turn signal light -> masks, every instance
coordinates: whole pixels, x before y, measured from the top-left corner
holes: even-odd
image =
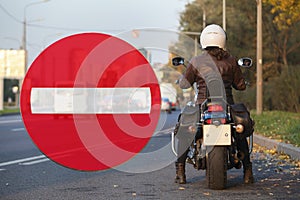
[[[242,124],[238,124],[236,127],[236,132],[239,133],[243,133],[244,129],[244,126]]]

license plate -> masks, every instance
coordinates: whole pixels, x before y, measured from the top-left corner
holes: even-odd
[[[203,125],[203,136],[204,142],[203,140],[204,145],[210,146],[221,145],[231,145],[231,128],[230,124],[226,124],[222,125],[218,125],[220,126],[212,125]]]

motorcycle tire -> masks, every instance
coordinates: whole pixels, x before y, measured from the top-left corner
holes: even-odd
[[[227,153],[227,148],[223,146],[216,146],[212,148],[212,150],[207,154],[206,161],[206,179],[207,185],[209,189],[220,190],[225,188],[227,183],[227,164],[228,160]]]

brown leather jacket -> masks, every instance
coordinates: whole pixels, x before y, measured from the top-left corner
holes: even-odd
[[[222,87],[222,91],[226,94],[226,101],[230,104],[234,104],[232,92],[232,88],[239,90],[244,90],[246,87],[244,78],[243,78],[241,70],[237,64],[236,60],[233,55],[218,61],[216,57],[212,56],[205,51],[202,55],[192,58],[189,64],[185,73],[179,82],[179,86],[183,89],[187,89],[193,85],[193,83],[197,83],[198,94],[197,103],[200,104],[206,99],[208,91],[211,95],[211,91],[216,89],[212,87],[208,87],[209,89],[207,92],[207,85],[212,79],[219,79],[221,83],[223,80],[224,87]],[[225,94],[223,95],[225,98]]]

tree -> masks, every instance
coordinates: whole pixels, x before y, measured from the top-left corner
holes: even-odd
[[[272,43],[275,51],[275,55],[277,55],[277,62],[283,62],[284,66],[288,66],[288,55],[292,53],[300,47],[300,42],[295,40],[295,38],[299,38],[299,32],[298,28],[300,24],[300,0],[263,0],[263,1],[267,7],[267,11],[271,14],[272,23],[268,24],[269,28],[267,29],[269,33],[273,38]]]
[[[235,55],[239,57],[246,55],[250,57],[255,57],[255,48],[256,42],[255,38],[256,30],[256,12],[252,12],[256,10],[256,5],[255,1],[249,2],[249,0],[227,0],[226,11],[227,9],[227,37],[228,35],[227,45],[226,45],[230,52]],[[196,0],[186,5],[186,9],[181,13],[180,18],[180,31],[186,31],[201,32],[203,29],[203,12],[205,11],[206,15],[206,19],[205,23],[206,25],[214,23],[218,24],[222,26],[222,4],[220,4],[220,0],[215,1],[201,0]]]
[[[249,0],[241,0],[237,1],[233,0],[227,0],[226,11],[227,9],[227,39],[226,46],[227,50],[237,57],[246,57],[244,56],[255,58],[256,56],[256,11],[256,2],[254,1],[249,2]],[[197,0],[186,5],[186,9],[181,13],[180,18],[180,30],[184,32],[185,31],[199,32],[200,33],[203,29],[203,13],[205,10],[206,16],[206,25],[214,23],[222,26],[222,4],[220,4],[220,0],[211,1],[205,0]],[[179,38],[179,42],[175,45],[177,49],[193,49],[195,45],[191,42],[184,41]],[[188,58],[194,55],[192,51],[188,53],[182,53]]]
[[[289,65],[295,65],[300,63],[299,51],[300,43],[300,0],[263,0],[263,74],[265,87],[264,108],[298,111],[300,110],[299,102],[300,100],[299,88],[294,86],[299,84],[299,66],[291,67],[286,67]],[[231,53],[237,57],[242,57],[246,56],[256,58],[256,22],[257,16],[256,9],[257,5],[255,0],[226,0],[227,21],[226,26],[227,38],[226,47]],[[192,31],[200,32],[203,28],[203,12],[206,11],[206,24],[216,23],[222,26],[222,7],[221,0],[196,0],[186,5],[186,9],[181,13],[180,20],[180,31]],[[255,88],[251,88],[247,92],[236,96],[241,100],[254,107],[255,103]],[[192,43],[187,44],[180,41],[171,48],[179,50],[192,48]],[[255,73],[250,73],[247,79],[252,83],[255,83]],[[271,103],[270,99],[275,101]],[[184,55],[192,55],[191,54],[182,54]],[[255,71],[255,64],[254,69],[250,71]]]

